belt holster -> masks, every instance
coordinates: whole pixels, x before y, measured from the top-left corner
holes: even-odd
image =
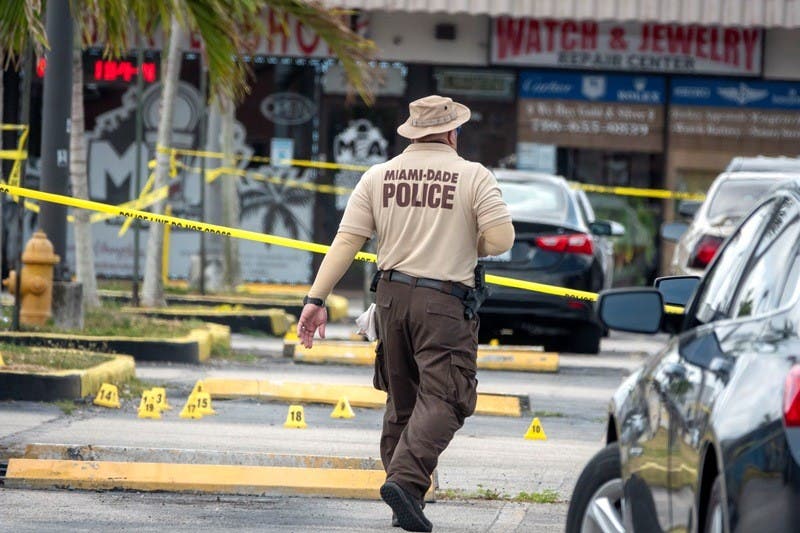
[[[378,283],[381,278],[382,271],[377,269],[372,278],[372,280],[370,286],[370,292],[376,292],[378,284]]]
[[[474,275],[474,288],[470,289],[463,301],[464,307],[464,314],[465,318],[470,320],[476,316],[477,312],[480,307],[490,294],[490,289],[486,283],[485,278],[485,267],[481,263],[475,266]]]

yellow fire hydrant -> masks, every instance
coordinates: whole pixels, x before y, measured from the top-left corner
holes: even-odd
[[[51,316],[53,277],[54,265],[60,261],[59,255],[54,254],[54,247],[41,230],[35,232],[31,239],[27,243],[21,259],[23,264],[20,283],[21,299],[20,323],[27,325],[44,325]],[[16,286],[16,271],[12,270],[3,282],[11,294],[15,294]]]

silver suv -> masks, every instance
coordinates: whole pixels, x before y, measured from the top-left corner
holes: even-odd
[[[697,208],[690,225],[679,222],[663,225],[662,236],[669,241],[677,241],[670,267],[669,275],[701,275],[714,257],[723,242],[732,232],[741,218],[756,204],[757,200],[768,192],[778,182],[797,177],[798,173],[745,171],[722,172],[712,184],[705,201]],[[692,215],[691,203],[684,203],[679,209],[682,215]]]

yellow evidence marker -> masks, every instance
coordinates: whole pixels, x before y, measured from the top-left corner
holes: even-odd
[[[138,411],[138,418],[159,419],[161,418],[161,412],[159,407],[155,400],[155,398],[150,391],[145,391],[143,394]]]
[[[212,407],[210,394],[206,392],[200,392],[195,394],[190,395],[190,401],[194,401],[196,407],[200,414],[204,416],[216,414]]]
[[[302,429],[307,427],[304,415],[304,410],[302,405],[290,405],[286,420],[283,427],[290,428],[295,428]]]
[[[535,417],[532,422],[524,436],[525,439],[532,440],[547,440],[547,437],[542,426],[540,421],[538,417]]]
[[[199,419],[203,417],[203,415],[197,407],[196,400],[196,395],[190,395],[180,414],[180,418],[189,419]]]
[[[341,418],[348,419],[356,417],[351,406],[347,397],[342,397],[337,403],[335,407],[330,416],[332,418]]]
[[[103,383],[93,401],[94,405],[110,408],[120,408],[118,389],[115,385],[107,383]]]
[[[155,398],[156,403],[158,404],[161,411],[170,410],[173,408],[167,403],[167,397],[165,388],[161,387],[155,387],[150,389],[151,394],[153,394]]]
[[[0,354],[0,367],[5,366],[5,363],[3,359],[2,354]]]
[[[202,381],[203,380],[198,380],[194,386],[193,390],[191,391],[190,396],[193,395],[198,394],[196,393],[206,392],[204,385]]]

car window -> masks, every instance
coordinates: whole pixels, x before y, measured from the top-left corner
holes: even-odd
[[[748,258],[757,235],[773,209],[774,201],[770,201],[761,205],[739,228],[730,238],[708,272],[701,290],[693,307],[696,311],[693,318],[702,324],[728,317],[727,311],[734,289]]]
[[[534,181],[521,183],[517,182],[499,181],[498,184],[512,216],[529,217],[551,220],[555,222],[563,222],[567,220],[568,214],[568,191],[556,184],[545,182]]]
[[[586,195],[583,191],[576,191],[575,193],[583,221],[588,224],[589,224],[595,221],[595,215]]]
[[[773,216],[765,228],[759,240],[749,265],[735,294],[731,311],[733,317],[754,316],[777,309],[780,303],[787,265],[795,254],[800,230],[799,213],[796,203],[788,198],[780,200]]]
[[[775,185],[776,181],[772,179],[761,178],[752,180],[733,179],[722,182],[714,195],[710,200],[707,217],[712,225],[721,224],[727,220],[735,222],[749,211],[763,195],[767,193],[770,188]]]
[[[800,246],[798,246],[791,261],[785,283],[778,302],[777,307],[781,308],[793,302],[796,296],[800,291]]]

